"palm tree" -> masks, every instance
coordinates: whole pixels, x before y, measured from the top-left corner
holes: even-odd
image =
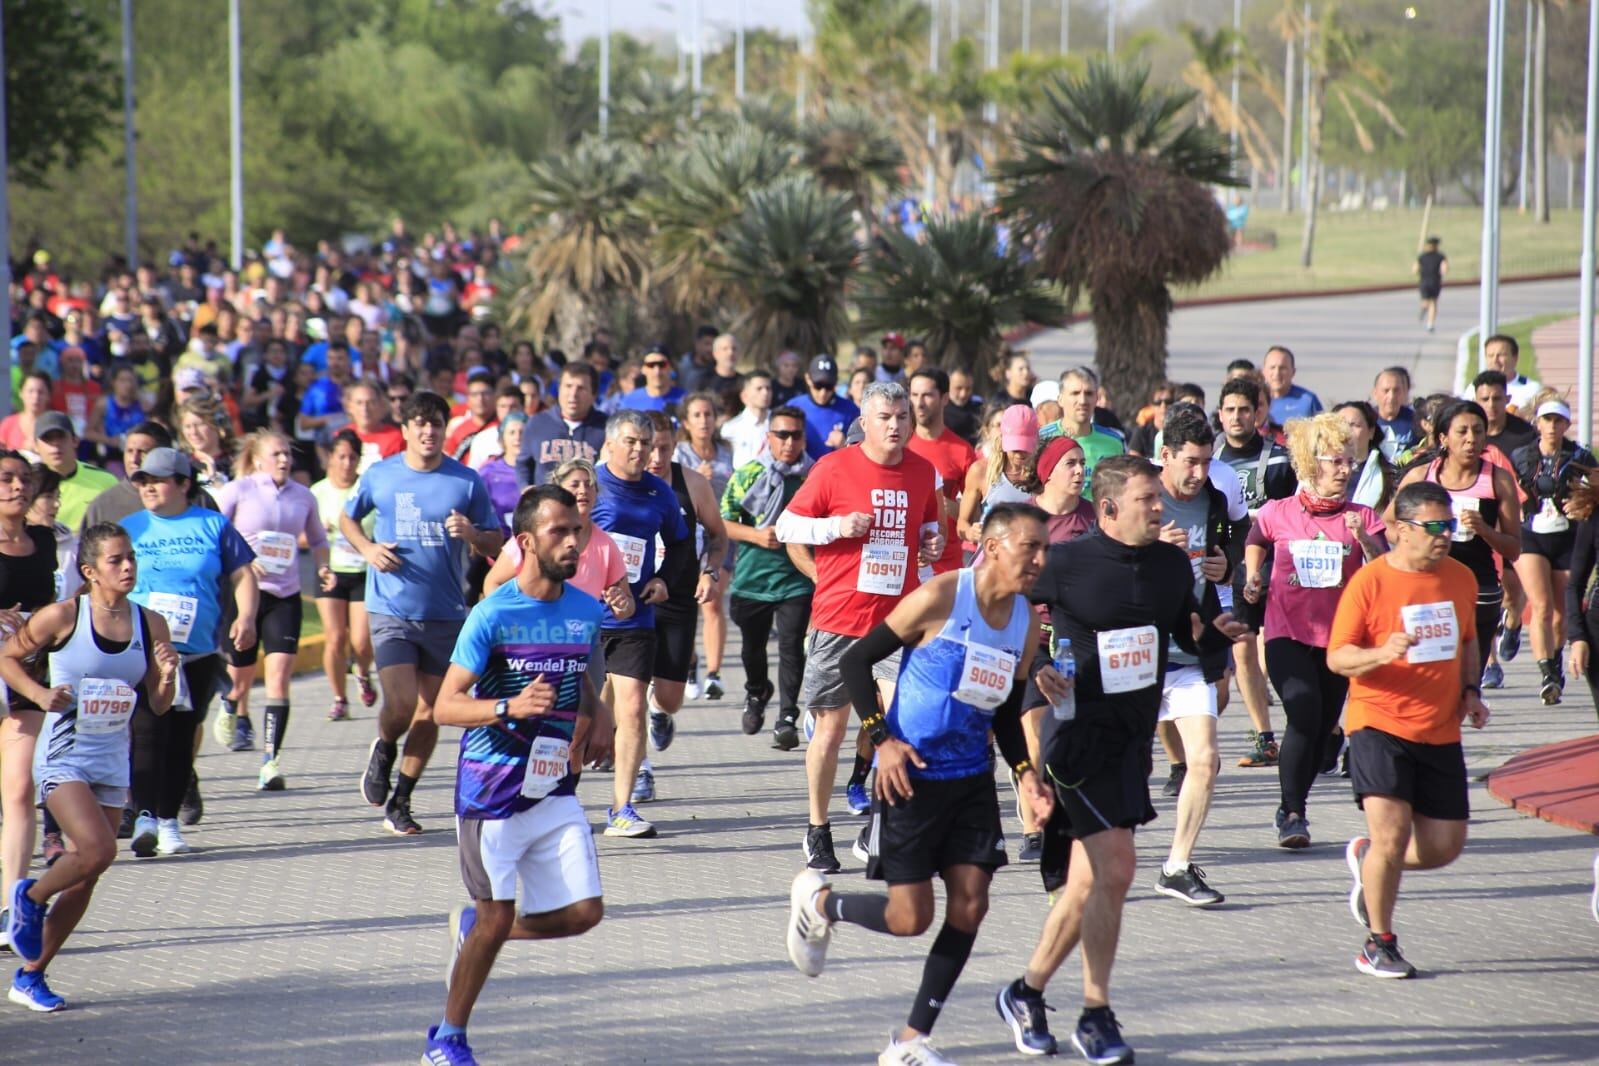
[[[807,357],[832,348],[847,326],[844,287],[859,258],[849,198],[825,189],[809,174],[792,174],[751,195],[743,213],[727,229],[717,270],[735,287],[742,308],[731,330],[744,340],[751,360],[763,364],[788,347]]]
[[[1096,336],[1096,362],[1110,394],[1124,416],[1130,417],[1165,374],[1171,284],[1195,284],[1215,273],[1227,256],[1230,243],[1224,214],[1209,185],[1238,186],[1227,141],[1213,128],[1190,123],[1183,117],[1196,94],[1151,87],[1146,67],[1114,65],[1096,58],[1080,78],[1061,80],[1047,90],[1039,113],[1018,136],[1019,156],[999,166],[1000,208],[1014,224],[1017,238],[1033,242],[1043,274],[1065,285],[1068,310],[1087,288]]]
[[[896,185],[905,159],[898,142],[889,130],[870,113],[856,106],[835,104],[820,118],[808,124],[802,133],[802,149],[805,162],[826,187],[847,194],[866,225],[869,235],[876,232],[873,204],[873,192]]]
[[[1241,103],[1234,108],[1228,83],[1235,61],[1241,72],[1259,76],[1260,65],[1245,36],[1226,26],[1208,34],[1203,28],[1184,22],[1180,28],[1194,55],[1182,72],[1183,81],[1197,92],[1203,118],[1231,137],[1235,135],[1255,170],[1264,171],[1276,167],[1277,155],[1263,126]]]
[[[1000,254],[997,227],[990,216],[975,213],[932,220],[926,227],[925,241],[919,242],[890,226],[867,265],[861,290],[855,295],[862,328],[901,329],[926,337],[931,358],[948,370],[958,367],[970,371],[988,366],[1001,353],[1004,329],[1030,322],[1057,324],[1064,320],[1067,311],[1051,286],[1012,248]]]
[[[653,151],[679,141],[689,129],[693,120],[695,94],[691,87],[674,85],[671,81],[644,69],[634,76],[612,110],[613,134],[619,139]]]

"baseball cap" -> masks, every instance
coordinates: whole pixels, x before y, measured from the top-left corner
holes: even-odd
[[[904,347],[906,342],[903,334],[898,331],[885,333],[880,340],[883,346],[891,346]]]
[[[1040,481],[1047,483],[1054,470],[1066,455],[1073,450],[1081,450],[1081,445],[1074,438],[1067,436],[1060,436],[1046,444],[1037,461],[1037,470]]]
[[[152,450],[145,455],[140,468],[132,473],[130,480],[137,480],[141,475],[153,478],[172,477],[192,477],[192,468],[188,457],[175,449],[168,447],[160,447]]]
[[[846,431],[845,442],[846,447],[860,444],[864,439],[865,434],[862,420],[858,417],[850,423]]]
[[[1036,413],[1027,405],[1018,403],[1006,408],[1001,421],[1001,445],[1003,450],[1033,452],[1037,450],[1039,429]]]
[[[174,387],[179,392],[195,389],[209,389],[204,372],[196,367],[186,367],[178,370],[174,376]]]
[[[807,375],[815,385],[836,385],[838,378],[838,370],[836,362],[831,355],[821,354],[813,357],[808,366]]]
[[[1047,402],[1058,401],[1060,393],[1060,386],[1058,381],[1052,379],[1040,381],[1033,387],[1029,399],[1030,404],[1035,408],[1041,404]]]
[[[52,411],[42,415],[35,421],[34,434],[36,439],[40,439],[52,432],[63,432],[75,435],[75,429],[69,417],[65,413]]]
[[[1547,416],[1556,416],[1571,422],[1571,414],[1569,406],[1560,400],[1549,400],[1538,406],[1535,418],[1541,418]]]

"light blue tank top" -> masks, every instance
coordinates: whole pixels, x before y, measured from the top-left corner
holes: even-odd
[[[64,761],[94,771],[95,784],[126,786],[128,779],[129,726],[137,688],[147,672],[146,628],[140,606],[127,601],[133,612],[132,636],[125,648],[114,652],[102,649],[93,631],[90,596],[78,597],[78,615],[74,631],[63,647],[48,654],[49,686],[71,685],[75,703],[63,712],[48,712],[36,751],[35,766]]]
[[[904,651],[894,699],[886,719],[891,734],[913,746],[927,765],[924,769],[910,768],[912,776],[934,779],[953,779],[990,771],[992,765],[988,735],[995,709],[1008,697],[1023,654],[1031,613],[1025,596],[1015,596],[1008,622],[1000,630],[987,625],[976,601],[972,568],[958,570],[956,598],[948,620],[931,643]]]

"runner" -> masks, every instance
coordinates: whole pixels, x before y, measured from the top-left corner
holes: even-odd
[[[773,408],[781,405],[773,403],[773,376],[764,370],[756,370],[745,377],[739,397],[741,408],[740,412],[722,424],[720,432],[731,448],[731,466],[736,470],[761,457],[767,451],[770,414]]]
[[[1059,400],[1063,412],[1060,421],[1040,427],[1039,443],[1046,443],[1060,436],[1070,436],[1082,446],[1087,466],[1086,475],[1091,499],[1093,469],[1101,459],[1126,453],[1126,438],[1119,431],[1097,424],[1094,418],[1100,387],[1098,376],[1088,367],[1076,367],[1061,374]]]
[[[915,429],[907,441],[906,449],[932,464],[939,475],[945,500],[944,510],[948,521],[945,531],[946,544],[943,556],[932,565],[934,575],[959,569],[964,558],[957,527],[961,493],[967,474],[977,461],[976,451],[945,425],[944,415],[948,405],[948,374],[935,367],[923,367],[912,372],[908,385],[910,402]]]
[[[845,432],[850,423],[859,417],[861,412],[854,402],[837,393],[838,367],[833,357],[824,353],[811,358],[805,376],[806,392],[790,400],[791,405],[802,412],[807,422],[807,453],[814,461],[844,445]]]
[[[133,828],[132,851],[138,857],[187,853],[190,849],[176,819],[189,793],[198,794],[194,766],[196,734],[226,672],[217,645],[222,634],[236,647],[253,646],[258,594],[253,549],[223,515],[189,502],[193,470],[186,455],[171,448],[157,448],[146,454],[133,476],[144,507],[121,521],[137,557],[143,561],[131,599],[166,619],[173,644],[183,657],[182,675],[172,714],[156,715],[142,702],[132,715],[132,810],[139,812]],[[231,594],[234,619],[224,632],[221,626],[223,592]]]
[[[87,529],[80,548],[80,572],[89,590],[82,596],[40,608],[0,650],[0,675],[18,697],[46,710],[44,726],[47,743],[36,764],[40,800],[74,844],[37,879],[19,879],[7,892],[9,943],[24,963],[11,980],[9,1001],[39,1012],[61,1011],[67,1003],[47,985],[46,970],[87,910],[97,880],[116,859],[116,834],[128,796],[130,744],[129,725],[139,696],[154,714],[165,716],[173,702],[180,665],[163,617],[129,605],[128,595],[136,583],[137,566],[129,539],[119,525],[103,524]]]
[[[1448,272],[1448,259],[1440,250],[1440,240],[1436,237],[1428,237],[1412,268],[1412,274],[1419,278],[1420,316],[1429,333],[1434,332],[1438,310],[1438,304],[1444,280]]]
[[[373,657],[370,631],[365,605],[366,561],[341,532],[339,517],[356,487],[363,446],[358,434],[347,428],[336,433],[328,452],[327,477],[311,486],[321,523],[330,546],[329,573],[321,575],[316,593],[316,604],[324,632],[323,667],[334,695],[327,717],[334,721],[348,720],[347,675],[354,673],[362,704],[370,708],[377,700],[370,674]],[[363,520],[363,530],[370,539],[375,530],[375,515]]]
[[[1488,417],[1487,440],[1495,451],[1488,451],[1485,456],[1514,475],[1516,471],[1509,458],[1519,447],[1537,442],[1539,432],[1532,424],[1509,411],[1508,384],[1505,375],[1496,370],[1484,370],[1473,381],[1473,395]],[[1491,647],[1489,659],[1484,668],[1484,689],[1503,687],[1503,662],[1512,661],[1520,652],[1522,641],[1522,618],[1527,604],[1520,580],[1513,566],[1502,569],[1501,578],[1504,590],[1504,611],[1501,617],[1497,646]]]
[[[253,640],[245,645],[225,644],[223,649],[232,679],[231,693],[222,697],[214,728],[219,737],[234,724],[232,750],[251,750],[247,697],[255,679],[258,656],[264,655],[266,699],[258,789],[277,792],[286,788],[280,761],[290,714],[290,687],[299,640],[303,613],[298,547],[302,535],[312,553],[319,582],[325,584],[335,579],[329,564],[329,544],[319,516],[317,500],[305,486],[290,478],[291,446],[288,436],[260,430],[245,439],[239,458],[238,477],[218,491],[218,508],[252,546],[259,593]],[[233,621],[224,610],[224,625]]]
[[[647,687],[664,665],[657,652],[656,606],[666,600],[671,589],[682,585],[685,568],[693,576],[693,553],[666,551],[659,562],[653,546],[658,535],[667,548],[693,538],[671,485],[646,470],[656,434],[655,425],[644,411],[626,410],[613,415],[607,426],[607,459],[596,469],[600,493],[591,513],[594,524],[608,533],[622,554],[635,611],[625,618],[607,601],[602,619],[602,648],[612,695],[612,709],[616,727],[613,806],[608,810],[606,836],[654,837],[656,828],[636,812],[632,800],[644,760]],[[685,681],[690,657],[678,645],[666,670]]]
[[[1565,438],[1572,422],[1569,408],[1548,389],[1539,397],[1535,420],[1539,439],[1516,450],[1511,457],[1526,502],[1521,533],[1521,553],[1514,565],[1530,608],[1531,643],[1541,676],[1540,697],[1547,706],[1560,703],[1565,680],[1560,667],[1560,651],[1564,628],[1563,612],[1574,532],[1564,510],[1573,482],[1597,464],[1589,450]]]
[[[1539,393],[1545,388],[1542,384],[1519,373],[1519,344],[1514,337],[1502,333],[1489,336],[1482,344],[1483,359],[1481,364],[1485,370],[1493,370],[1505,375],[1509,410],[1516,413],[1536,410]]]
[[[1274,346],[1267,351],[1262,366],[1262,375],[1269,391],[1271,423],[1285,428],[1290,420],[1311,417],[1323,410],[1323,405],[1316,394],[1293,383],[1297,368],[1296,358],[1290,350],[1282,346]]]
[[[1038,645],[1039,624],[1025,597],[1041,571],[1046,540],[1045,515],[1026,504],[1002,504],[990,511],[981,531],[984,560],[977,566],[937,577],[908,594],[887,617],[844,654],[839,665],[855,709],[875,746],[877,769],[867,876],[888,882],[887,895],[836,892],[816,868],[803,869],[793,882],[787,941],[791,962],[809,977],[821,974],[834,923],[844,922],[901,937],[919,936],[933,923],[933,876],[941,876],[946,888],[945,918],[924,965],[922,982],[905,1026],[893,1034],[878,1063],[938,1066],[950,1062],[927,1039],[969,957],[987,907],[992,871],[1007,864],[989,738],[991,729],[1038,819],[1048,819],[1053,801],[1028,758],[1019,719],[1020,697]],[[893,655],[903,655],[900,683],[886,714],[880,712],[872,667]],[[1003,1016],[1008,1004],[1003,990],[997,1002]]]
[[[683,424],[674,449],[669,453],[671,461],[709,481],[711,510],[715,512],[734,469],[731,449],[717,430],[718,398],[714,393],[697,391],[683,401]],[[699,602],[699,612],[703,618],[706,673],[701,694],[708,700],[718,701],[726,694],[719,675],[725,652],[727,624],[724,578],[731,578],[732,555],[724,536],[722,555],[712,556],[707,549],[703,553],[707,567],[715,569],[709,596]],[[733,342],[729,335],[717,337],[715,350],[720,358],[725,345]]]
[[[78,435],[69,417],[61,412],[51,411],[39,417],[34,424],[35,438],[32,447],[43,465],[56,473],[60,479],[61,506],[57,519],[70,528],[78,528],[88,507],[96,497],[116,484],[115,476],[100,468],[77,459]]]
[[[1569,579],[1567,583],[1565,617],[1567,647],[1571,674],[1585,677],[1597,715],[1599,712],[1599,662],[1593,654],[1593,648],[1599,641],[1599,598],[1588,591],[1599,563],[1599,519],[1595,518],[1596,503],[1599,499],[1599,489],[1586,477],[1572,486],[1566,513],[1580,521],[1573,538]]]
[[[377,384],[368,380],[358,380],[345,387],[342,394],[343,407],[350,419],[348,429],[354,433],[360,445],[360,456],[357,473],[363,473],[376,463],[404,450],[405,444],[403,434],[398,426],[386,420],[384,399]]]
[[[1364,812],[1369,833],[1349,840],[1345,855],[1354,881],[1349,897],[1352,914],[1369,932],[1354,965],[1362,973],[1381,978],[1409,978],[1417,971],[1401,954],[1392,923],[1402,871],[1442,868],[1458,857],[1466,839],[1469,804],[1460,725],[1467,720],[1480,730],[1490,717],[1476,682],[1481,670],[1473,606],[1479,584],[1468,567],[1450,557],[1456,499],[1440,485],[1422,482],[1405,485],[1396,498],[1394,549],[1353,576],[1338,605],[1329,640],[1328,666],[1349,679],[1350,784]]]
[[[1013,405],[1004,409],[1000,417],[998,432],[985,440],[983,454],[973,453],[973,461],[968,466],[960,496],[958,528],[964,540],[977,544],[982,520],[988,508],[1001,503],[1017,503],[1031,500],[1037,489],[1036,460],[1040,439],[1037,417],[1030,406]]]
[[[1347,501],[1356,459],[1347,424],[1335,413],[1294,420],[1289,427],[1289,450],[1301,487],[1294,497],[1268,502],[1259,510],[1245,546],[1243,599],[1253,604],[1265,600],[1266,664],[1272,683],[1282,700],[1286,726],[1278,763],[1282,799],[1274,819],[1279,847],[1301,849],[1311,846],[1305,803],[1317,772],[1335,758],[1343,737],[1336,733],[1347,690],[1347,681],[1326,666],[1327,638],[1341,589],[1362,564],[1386,551],[1383,521],[1373,509]],[[1269,586],[1262,577],[1268,554],[1272,555]]]
[[[1072,1045],[1092,1063],[1125,1063],[1134,1060],[1109,1004],[1109,980],[1119,938],[1122,908],[1137,867],[1132,830],[1156,817],[1148,792],[1153,734],[1160,707],[1168,647],[1173,639],[1188,652],[1223,650],[1244,628],[1194,599],[1194,574],[1185,551],[1159,540],[1162,518],[1159,473],[1145,458],[1114,455],[1097,464],[1093,487],[1098,533],[1051,546],[1030,598],[1050,607],[1057,642],[1069,640],[1076,681],[1066,681],[1051,663],[1034,664],[1034,684],[1052,706],[1043,719],[1044,776],[1054,791],[1055,807],[1047,822],[1041,870],[1046,890],[1058,893],[1024,974],[999,991],[999,1006],[1019,1050],[1035,1055],[1054,1052],[1044,1000],[1046,986],[1072,949],[1082,942],[1084,1007],[1073,1034]]]
[[[438,696],[437,722],[463,728],[455,789],[460,868],[472,903],[451,913],[446,1005],[442,1021],[428,1030],[424,1066],[470,1066],[476,1062],[465,1036],[469,1017],[501,946],[508,940],[543,940],[580,935],[596,926],[604,912],[595,845],[575,791],[586,744],[604,745],[607,731],[589,670],[599,642],[601,609],[597,600],[565,584],[577,571],[583,522],[571,494],[554,485],[532,488],[518,504],[513,523],[524,559],[517,575],[475,606],[463,625]]]
[[[1382,439],[1382,422],[1377,410],[1366,401],[1345,401],[1334,406],[1331,411],[1341,417],[1349,427],[1359,473],[1353,476],[1354,485],[1349,494],[1351,501],[1364,504],[1380,512],[1386,511],[1398,486],[1398,475],[1384,452],[1385,445]],[[1401,452],[1415,449],[1421,427],[1415,426],[1401,448]]]
[[[919,587],[919,565],[930,565],[944,553],[942,509],[933,466],[905,449],[911,431],[907,393],[899,384],[875,382],[866,388],[862,444],[823,456],[777,521],[777,536],[785,545],[814,545],[816,578],[805,671],[798,702],[815,716],[815,731],[805,754],[809,815],[803,849],[809,868],[825,873],[838,872],[828,811],[836,780],[838,753],[847,728],[848,695],[838,671],[842,655],[888,615],[900,598]],[[874,677],[892,684],[898,676],[898,662],[892,657],[873,666]]]
[[[449,405],[436,393],[413,393],[402,410],[406,450],[374,465],[362,476],[339,521],[342,534],[368,563],[366,605],[384,700],[360,789],[367,803],[385,810],[384,828],[399,836],[422,832],[411,811],[412,794],[437,741],[437,728],[432,715],[448,663],[442,649],[452,646],[466,612],[463,588],[468,550],[492,557],[501,547],[500,524],[479,475],[441,453]],[[360,521],[375,511],[375,536],[368,538]],[[390,783],[396,757],[400,762],[398,780]],[[403,757],[397,745],[405,737]]]
[[[1381,370],[1374,380],[1369,404],[1378,421],[1374,428],[1382,457],[1392,463],[1398,455],[1412,447],[1418,439],[1418,430],[1415,424],[1415,412],[1409,405],[1411,382],[1409,371],[1400,365]],[[1340,404],[1334,407],[1335,412],[1344,408],[1347,404]]]
[[[520,452],[515,463],[523,487],[545,483],[554,469],[569,459],[580,458],[595,463],[606,438],[606,417],[594,407],[599,382],[597,372],[586,363],[568,362],[561,369],[557,384],[556,404],[531,418],[524,432]]]
[[[750,736],[763,728],[765,711],[775,691],[779,696],[779,716],[773,732],[773,748],[791,750],[798,745],[798,700],[805,661],[804,650],[814,588],[812,581],[797,569],[776,534],[777,518],[796,495],[813,465],[804,449],[804,415],[794,407],[782,406],[772,411],[768,420],[768,441],[758,458],[736,469],[721,499],[720,510],[729,539],[742,545],[737,551],[731,588],[730,616],[741,632],[741,659],[746,678],[741,730]],[[775,627],[777,635],[778,674],[775,688],[770,677],[768,642]]]

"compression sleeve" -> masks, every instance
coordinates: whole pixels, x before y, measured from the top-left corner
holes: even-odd
[[[827,545],[839,538],[839,523],[837,515],[813,518],[796,515],[786,510],[779,515],[775,528],[778,541],[786,544]]]
[[[1003,758],[1010,767],[1017,767],[1028,761],[1029,757],[1026,740],[1021,721],[1021,705],[1025,688],[1025,680],[1018,678],[1004,702],[996,709],[992,724],[993,733]]]
[[[877,625],[865,636],[851,646],[840,659],[839,672],[858,716],[869,731],[874,720],[880,723],[882,716],[878,703],[878,693],[872,674],[872,667],[906,645],[903,640],[886,622]]]
[[[1569,576],[1567,584],[1565,620],[1567,641],[1593,642],[1593,635],[1589,632],[1583,601],[1596,561],[1595,542],[1599,529],[1599,514],[1579,522],[1573,543]]]

